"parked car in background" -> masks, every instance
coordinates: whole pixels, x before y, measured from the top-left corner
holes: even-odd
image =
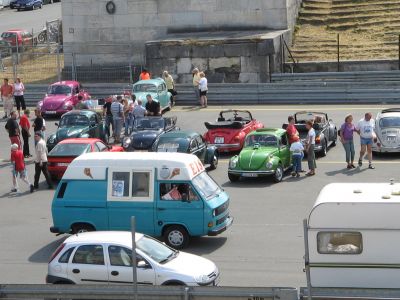
[[[13,5],[18,11],[23,10],[33,10],[37,8],[41,9],[43,6],[43,0],[17,0],[17,2]]]
[[[224,110],[219,113],[218,119],[214,123],[205,122],[205,125],[208,130],[204,135],[205,141],[214,146],[217,147],[220,152],[228,152],[239,151],[242,149],[246,135],[250,132],[265,126],[261,122],[254,119],[249,111],[241,110]]]
[[[37,44],[37,39],[33,37],[32,33],[26,30],[20,29],[10,29],[10,30],[3,32],[1,35],[2,40],[4,40],[10,43],[10,44],[14,49],[13,48],[14,52],[18,46],[18,51],[22,51],[27,47],[31,47]]]
[[[12,51],[12,49],[11,45],[8,41],[4,40],[0,40],[0,58],[3,58],[11,55]]]
[[[49,136],[47,142],[47,147],[50,152],[59,142],[65,139],[72,138],[97,138],[101,140],[106,143],[108,139],[107,134],[104,123],[100,114],[94,111],[88,110],[75,110],[64,114],[61,118],[60,123],[54,123],[58,127],[57,131]]]
[[[84,101],[90,98],[89,93],[84,90],[79,82],[75,81],[62,81],[54,83],[49,86],[46,94],[43,100],[38,103],[38,107],[44,117],[49,116],[58,116],[72,110],[80,101]]]
[[[168,92],[166,84],[164,80],[160,78],[145,80],[139,81],[134,84],[132,88],[132,92],[136,97],[137,100],[141,99],[144,107],[147,102],[146,95],[150,94],[154,100],[160,103],[161,112],[171,109],[172,101],[172,93]]]
[[[268,176],[273,176],[273,179],[276,183],[282,181],[285,171],[291,167],[291,157],[287,135],[285,130],[281,129],[271,129],[266,128],[262,129],[259,129],[247,135],[244,146],[239,155],[233,156],[230,160],[228,170],[228,176],[231,182],[237,182],[242,177],[251,177],[249,178]]]
[[[95,138],[69,138],[71,139],[66,139],[57,144],[48,154],[48,170],[52,178],[57,180],[61,179],[66,170],[71,161],[82,154],[86,153],[95,152],[122,152],[123,148],[119,146],[109,146],[105,144],[102,140]]]
[[[372,146],[372,150],[375,152],[387,153],[390,152],[400,152],[400,108],[392,108],[383,110],[378,114],[376,118],[375,131],[377,139]]]
[[[16,8],[15,5],[18,0],[11,0],[9,4],[10,9],[12,9]]]
[[[83,284],[88,282],[105,284],[105,282],[114,283],[132,283],[133,279],[132,259],[132,236],[130,232],[118,231],[93,232],[79,233],[69,237],[58,247],[51,257],[48,266],[48,274],[46,278],[46,283],[61,284]],[[136,232],[135,238],[136,248],[137,280],[139,284],[154,285],[214,286],[218,284],[220,276],[217,266],[209,260],[202,257],[173,249],[150,237]]]
[[[125,151],[131,151],[144,150],[146,151],[151,149],[156,139],[161,135],[167,132],[180,129],[176,127],[177,118],[175,116],[171,117],[163,117],[157,116],[155,117],[147,117],[135,119],[132,132],[130,136],[124,137],[122,144]]]
[[[153,144],[152,150],[156,152],[176,152],[193,154],[197,156],[204,165],[208,165],[210,169],[216,169],[218,162],[219,155],[218,150],[215,146],[211,146],[206,143],[203,138],[199,133],[192,131],[171,131],[159,136],[157,140]]]
[[[336,126],[326,113],[318,112],[301,111],[294,114],[295,122],[295,126],[299,133],[302,143],[305,144],[308,131],[306,127],[306,122],[311,119],[314,123],[313,127],[316,133],[315,144],[315,152],[322,156],[326,156],[329,147],[336,145],[338,135]],[[288,124],[283,124],[282,128],[286,129]]]

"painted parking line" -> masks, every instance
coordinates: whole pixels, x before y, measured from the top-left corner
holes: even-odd
[[[400,159],[398,160],[378,161],[375,160],[374,159],[373,164],[400,164]],[[317,164],[342,164],[346,162],[340,161],[325,161],[317,160]],[[221,159],[220,158],[219,163],[227,164],[229,163],[229,159]],[[364,165],[367,161],[368,160],[363,160]],[[302,162],[306,162],[306,159],[305,161]]]
[[[361,107],[357,106],[357,107],[352,106],[334,107],[319,106],[315,107],[307,105],[308,110],[325,111],[346,111],[357,110],[361,111],[380,110],[386,109],[389,107],[375,107],[377,106]],[[269,107],[259,108],[250,106],[240,107],[230,106],[231,109],[243,110],[260,111],[292,111],[297,110],[299,111],[304,110],[305,106],[296,106],[274,107]],[[219,112],[227,107],[210,108],[188,107],[174,107],[173,111],[180,112],[190,112],[194,111],[209,112]]]

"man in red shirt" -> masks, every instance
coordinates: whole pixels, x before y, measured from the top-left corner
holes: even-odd
[[[143,69],[141,73],[140,72],[139,80],[150,80],[151,78],[150,73],[146,70],[148,69]]]
[[[3,119],[7,119],[13,109],[13,91],[14,93],[13,85],[9,84],[8,78],[4,78],[4,82],[2,86],[0,88],[0,95],[3,102],[3,104],[5,115],[4,115]]]
[[[29,142],[30,132],[30,126],[29,117],[30,113],[29,109],[25,109],[24,113],[20,118],[19,124],[21,128],[21,132],[23,139],[23,153],[25,158],[28,158],[32,156],[31,154],[30,156]]]
[[[11,147],[11,160],[12,166],[13,184],[13,188],[10,192],[15,193],[19,192],[18,179],[18,175],[30,188],[31,194],[34,190],[34,186],[29,181],[26,169],[22,150],[20,150],[17,144],[12,144]]]
[[[290,144],[291,144],[295,141],[294,139],[295,137],[299,137],[299,134],[295,126],[295,119],[293,116],[289,116],[288,119],[288,123],[289,123],[286,129],[287,135],[288,135],[289,143]]]

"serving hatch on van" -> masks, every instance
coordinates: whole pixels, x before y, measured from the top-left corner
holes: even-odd
[[[305,223],[306,267],[308,280],[312,287],[350,288],[400,288],[400,241],[400,184],[386,183],[334,183],[326,186],[322,189]]]
[[[195,155],[176,153],[144,153],[90,153],[80,156],[71,163],[58,186],[53,199],[52,206],[53,225],[49,230],[54,233],[73,233],[85,231],[104,230],[129,230],[131,216],[136,216],[137,231],[143,233],[155,236],[163,236],[167,244],[176,248],[181,248],[187,245],[190,236],[218,235],[227,229],[232,223],[233,219],[229,214],[229,196],[207,173],[203,165]]]

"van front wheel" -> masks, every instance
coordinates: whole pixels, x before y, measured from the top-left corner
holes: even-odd
[[[71,228],[73,234],[81,233],[86,232],[95,231],[95,229],[92,225],[84,223],[79,223],[72,225]]]
[[[164,233],[164,239],[167,244],[173,248],[178,249],[182,249],[187,246],[187,245],[189,241],[189,236],[185,228],[179,225],[172,225],[167,228]]]

